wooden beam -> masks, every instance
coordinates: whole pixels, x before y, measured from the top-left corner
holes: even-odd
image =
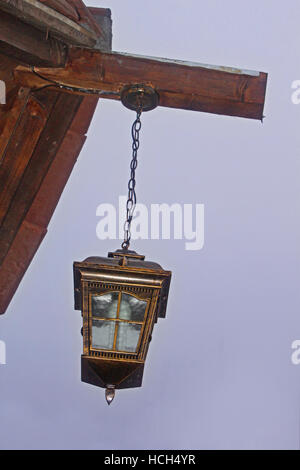
[[[0,9],[17,17],[22,21],[30,24],[46,32],[49,31],[56,37],[64,40],[69,44],[74,44],[85,47],[94,47],[101,33],[98,25],[93,22],[92,16],[81,0],[73,0],[76,10],[80,9],[81,16],[84,18],[78,22],[70,18],[70,13],[65,17],[66,12],[62,13],[51,7],[38,0],[0,0]]]
[[[54,82],[71,87],[88,89],[101,97],[112,99],[120,99],[120,93],[124,85],[138,83],[148,84],[156,89],[160,97],[160,106],[207,112],[217,114],[243,117],[262,120],[263,114],[267,77],[266,73],[222,67],[132,55],[121,53],[106,53],[72,48],[69,53],[68,61],[64,69],[35,68],[35,70],[43,79],[38,77],[28,69],[19,66],[16,72],[16,77],[23,86],[30,87],[37,87]]]
[[[27,99],[24,107],[19,114],[13,130],[10,135],[10,139],[7,141],[6,146],[1,148],[0,157],[1,164],[0,167],[0,185],[1,189],[0,198],[0,227],[6,215],[16,191],[23,177],[25,171],[45,125],[54,103],[56,96],[52,94],[47,103],[41,103],[32,95],[28,95],[25,91],[25,97],[27,94]],[[18,104],[22,104],[22,100],[16,100],[13,117],[7,120],[7,127],[4,128],[4,136],[8,133],[7,128],[11,131],[11,121],[14,122],[19,108]]]
[[[17,124],[13,137],[9,143],[0,168],[0,180],[3,184],[1,191],[0,206],[0,264],[2,263],[35,196],[59,148],[83,98],[79,96],[62,94],[52,90],[41,90],[30,95],[27,105]]]
[[[75,6],[68,2],[68,0],[40,0],[42,3],[51,8],[57,11],[68,18],[76,22],[80,21],[80,17],[78,11],[77,11]]]
[[[1,156],[4,148],[5,148],[22,110],[26,103],[27,97],[30,90],[25,90],[16,83],[14,79],[13,72],[18,63],[17,61],[12,58],[2,54],[0,54],[0,80],[5,83],[6,93],[6,104],[0,104],[0,166],[1,164]]]
[[[18,230],[0,267],[0,315],[5,312],[17,288],[35,253],[47,232],[47,227],[78,156],[86,138],[86,134],[98,100],[93,96],[83,98],[79,107],[51,164],[25,216],[20,222]],[[71,103],[66,103],[69,107]],[[82,98],[76,97],[77,100]],[[68,97],[64,95],[65,99]]]
[[[46,34],[40,30],[23,22],[14,16],[1,11],[0,20],[0,52],[12,57],[23,63],[39,66],[53,67],[59,67],[65,65],[66,55],[66,46],[59,41],[53,38],[46,38]]]

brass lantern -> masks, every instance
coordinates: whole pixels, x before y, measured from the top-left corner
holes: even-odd
[[[90,257],[82,262],[74,262],[74,269],[75,309],[82,311],[83,321],[83,331],[82,381],[106,389],[106,399],[109,405],[115,396],[115,389],[141,387],[145,361],[154,326],[158,318],[164,318],[166,314],[166,309],[171,276],[171,272],[163,270],[159,264],[152,262],[144,261],[145,257],[127,249],[122,249],[108,254],[108,258],[100,257]]]

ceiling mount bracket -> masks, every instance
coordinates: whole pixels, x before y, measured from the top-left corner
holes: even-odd
[[[137,84],[131,84],[124,87],[121,92],[121,100],[124,106],[131,110],[137,111],[142,110],[143,112],[153,110],[158,106],[159,102],[159,96],[155,89],[149,85]]]

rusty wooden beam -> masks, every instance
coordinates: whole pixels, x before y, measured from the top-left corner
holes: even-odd
[[[0,20],[0,52],[16,59],[22,63],[39,66],[58,67],[65,65],[66,55],[66,46],[59,41],[53,38],[47,38],[45,33],[38,29],[23,22],[14,16],[1,11]]]
[[[39,87],[49,83],[54,83],[71,87],[80,94],[79,88],[84,88],[102,97],[113,99],[120,99],[120,93],[125,84],[141,83],[153,86],[160,95],[159,106],[207,112],[217,114],[243,117],[262,120],[263,114],[267,77],[266,73],[178,61],[131,55],[122,53],[105,53],[75,48],[71,48],[65,69],[36,68],[35,71],[40,77],[27,68],[19,67],[16,71],[16,79],[25,87]]]

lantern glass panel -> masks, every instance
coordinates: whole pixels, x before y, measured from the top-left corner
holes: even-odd
[[[133,296],[128,294],[122,293],[119,316],[119,319],[139,322],[143,322],[147,305],[147,301],[140,300]]]
[[[93,320],[92,325],[92,347],[97,349],[101,349],[112,350],[114,345],[114,341],[115,329],[116,322],[112,321]]]
[[[110,292],[110,293],[99,295],[92,295],[92,314],[94,317],[105,318],[116,318],[117,316],[118,303],[119,293],[117,292]]]
[[[91,294],[92,337],[92,348],[96,349],[120,352],[137,352],[148,303],[146,300],[141,300],[133,295],[120,291],[113,291],[101,294],[95,293]]]
[[[141,324],[137,324],[127,323],[120,322],[118,328],[116,347],[118,351],[132,352],[136,352],[138,344],[142,326]]]

